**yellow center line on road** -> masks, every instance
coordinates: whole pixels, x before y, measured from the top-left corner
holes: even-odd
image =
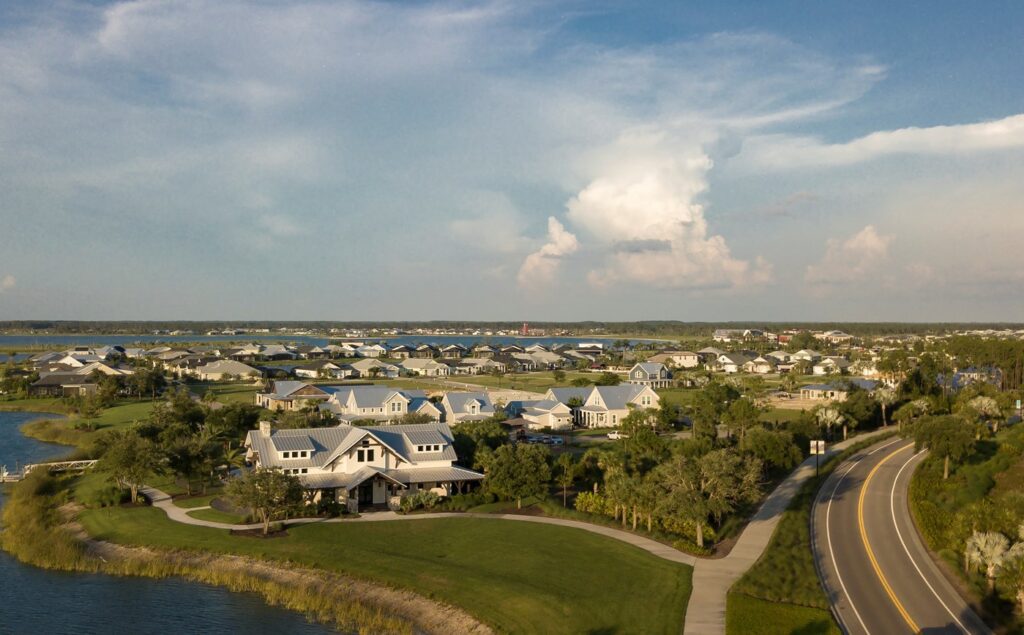
[[[920,629],[913,620],[895,594],[882,571],[870,546],[865,527],[863,511],[865,496],[869,485],[878,470],[891,458],[907,449],[914,447],[913,442],[895,450],[880,461],[869,473],[862,486],[858,501],[858,507],[857,512],[860,535],[872,566],[883,587],[899,612],[913,633],[918,633]]]

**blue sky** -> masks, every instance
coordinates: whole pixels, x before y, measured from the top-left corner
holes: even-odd
[[[563,2],[416,3],[183,1],[3,3],[0,15],[0,319],[48,319],[915,320],[1019,320],[1024,308],[1024,256],[1018,245],[1024,224],[1024,6],[1017,2],[961,3]]]

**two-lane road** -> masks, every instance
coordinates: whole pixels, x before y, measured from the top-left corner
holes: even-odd
[[[949,583],[931,558],[915,528],[908,506],[908,488],[913,471],[924,455],[914,453],[914,443],[903,440],[889,440],[864,450],[839,466],[821,488],[813,510],[812,527],[812,546],[819,572],[836,613],[845,631],[857,635],[909,632],[944,633],[987,633],[991,632]]]

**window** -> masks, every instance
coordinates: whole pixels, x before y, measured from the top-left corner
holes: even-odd
[[[300,472],[302,474],[306,474],[308,473],[308,469],[306,468],[302,468]]]
[[[367,461],[369,462],[373,462],[374,460],[374,451],[373,449],[369,449],[368,451],[367,449]]]
[[[364,450],[360,449],[357,452],[357,462],[364,462],[365,460],[365,455]]]

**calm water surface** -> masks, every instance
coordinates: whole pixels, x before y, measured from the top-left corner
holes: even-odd
[[[220,588],[176,579],[158,580],[53,572],[22,565],[0,550],[0,634],[140,634],[231,633],[320,634],[333,632],[321,626],[307,623],[300,614],[266,606],[256,594],[233,593]],[[60,456],[70,449],[64,446],[42,443],[20,435],[20,424],[46,415],[0,412],[0,462],[13,470],[15,463],[37,462]]]

